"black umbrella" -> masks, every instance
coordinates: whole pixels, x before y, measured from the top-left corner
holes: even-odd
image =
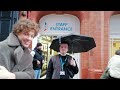
[[[96,45],[94,39],[91,37],[81,35],[69,34],[71,35],[63,36],[62,36],[53,40],[50,46],[50,48],[58,52],[59,52],[59,44],[63,41],[67,41],[69,44],[69,48],[68,53],[75,53],[86,52],[90,50],[95,47],[96,47]]]

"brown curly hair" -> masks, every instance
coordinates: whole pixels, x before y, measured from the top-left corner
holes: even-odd
[[[13,33],[17,34],[23,31],[29,31],[27,32],[32,31],[34,31],[34,37],[37,36],[38,32],[39,34],[39,29],[40,29],[38,24],[35,22],[29,19],[19,19],[13,26]]]

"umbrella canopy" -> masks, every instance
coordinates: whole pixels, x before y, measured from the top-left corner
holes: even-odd
[[[50,48],[54,50],[55,51],[59,52],[59,46],[62,41],[66,41],[70,44],[69,45],[68,53],[75,53],[86,52],[90,50],[95,47],[96,47],[96,45],[94,39],[91,37],[81,35],[69,34],[71,35],[63,36],[62,36],[53,40],[50,46]]]

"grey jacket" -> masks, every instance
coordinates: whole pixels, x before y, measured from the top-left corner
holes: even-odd
[[[46,76],[46,79],[60,79],[60,77],[61,65],[59,55],[54,55],[56,56],[52,56],[49,62]],[[70,74],[70,71],[73,75],[72,76],[73,79],[74,74],[77,74],[79,70],[77,64],[75,60],[76,65],[75,67],[69,64],[69,61],[73,58],[69,55],[65,56],[67,57],[67,61],[65,67],[66,65],[67,71],[68,69],[69,67],[69,73],[67,72],[66,73],[68,74],[65,74],[69,76],[69,79],[71,79]],[[72,59],[74,60],[76,59]]]
[[[23,51],[23,48],[22,48],[18,39],[13,33],[10,33],[7,39],[1,42],[0,43],[0,65],[4,66],[7,70],[15,74],[16,75],[16,79],[34,79],[34,72],[32,62],[32,57],[29,50],[26,47]]]

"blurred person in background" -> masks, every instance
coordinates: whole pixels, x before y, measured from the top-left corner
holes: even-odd
[[[35,54],[33,58],[33,67],[35,74],[35,79],[40,79],[42,68],[44,61],[44,57],[42,49],[42,44],[41,43],[37,43],[37,44],[34,50]]]

